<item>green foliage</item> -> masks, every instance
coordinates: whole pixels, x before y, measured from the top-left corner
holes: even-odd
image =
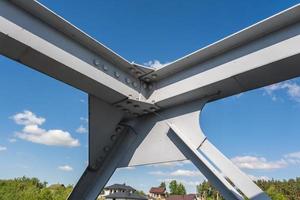
[[[296,179],[285,180],[279,181],[281,180],[259,180],[255,182],[259,187],[269,195],[272,200],[300,200],[300,178],[296,178]],[[219,194],[217,190],[213,188],[211,184],[209,182],[205,181],[199,185],[197,185],[197,193],[204,199],[209,199],[213,200],[218,199],[220,200],[223,199]]]
[[[139,190],[141,191],[136,190],[135,193],[136,194],[144,196],[145,196],[147,195],[143,192],[145,191]]]
[[[183,184],[181,183],[177,183],[177,181],[175,180],[171,181],[169,184],[170,194],[173,195],[184,195],[186,194],[186,190]]]
[[[166,188],[166,183],[165,182],[161,182],[159,187],[162,188]]]
[[[65,187],[64,185],[54,185],[47,187],[47,183],[45,182],[40,182],[37,178],[33,178],[21,177],[23,178],[18,178],[11,180],[0,180],[0,200],[56,200],[65,200],[68,196],[74,187],[69,186]]]

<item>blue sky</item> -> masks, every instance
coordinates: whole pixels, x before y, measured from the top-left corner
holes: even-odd
[[[41,2],[128,60],[140,63],[166,63],[185,55],[291,6],[299,1],[178,1],[139,1],[92,1],[88,3],[72,0],[59,2],[47,0]],[[86,166],[87,158],[87,95],[80,91],[3,57],[0,58],[0,179],[12,178],[25,175],[37,177],[50,183],[75,184]],[[227,156],[233,160],[240,168],[253,177],[282,179],[300,176],[300,136],[299,132],[300,108],[300,79],[294,79],[279,84],[241,94],[211,103],[206,106],[201,117],[201,125],[210,140]],[[195,185],[203,180],[203,176],[188,162],[182,162],[117,170],[109,183],[124,182],[147,192],[151,186],[156,186],[163,180],[177,179],[184,183],[189,192],[195,192]],[[54,134],[61,136],[59,139],[50,137]],[[38,137],[28,134],[36,131]]]

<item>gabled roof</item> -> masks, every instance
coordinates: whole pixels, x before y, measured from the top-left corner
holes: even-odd
[[[135,189],[130,186],[123,184],[114,184],[112,185],[104,188],[107,189],[117,189],[129,191],[137,191]]]
[[[147,200],[148,198],[142,195],[137,194],[133,193],[125,192],[115,192],[117,193],[113,193],[104,197],[107,199],[132,199],[143,200]]]
[[[196,199],[196,195],[194,194],[190,194],[186,195],[172,195],[166,198],[166,200],[192,200]]]
[[[165,188],[161,187],[152,187],[149,192],[155,194],[165,194],[166,190]]]

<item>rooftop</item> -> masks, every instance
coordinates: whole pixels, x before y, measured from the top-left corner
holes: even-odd
[[[166,200],[192,200],[196,199],[196,195],[194,194],[190,194],[186,195],[172,195],[166,198]]]
[[[137,191],[135,189],[130,186],[129,186],[125,184],[114,184],[112,185],[104,188],[107,189],[117,189],[131,191]]]
[[[125,192],[115,192],[117,193],[113,193],[104,197],[107,199],[132,199],[143,200],[147,200],[148,198],[142,195],[137,194],[133,193]]]
[[[165,194],[166,190],[165,188],[161,187],[152,187],[149,192],[151,193],[158,194]]]

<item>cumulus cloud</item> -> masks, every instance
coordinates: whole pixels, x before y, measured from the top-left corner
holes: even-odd
[[[194,181],[182,179],[176,179],[176,180],[178,182],[188,186],[196,186],[202,183],[204,181]],[[168,178],[166,179],[159,179],[156,181],[160,182],[164,182],[168,184],[175,179]]]
[[[88,118],[82,117],[80,117],[80,120],[86,123],[88,123]]]
[[[153,175],[162,176],[167,174],[161,171],[150,171],[149,174],[151,175]]]
[[[76,130],[77,134],[78,133],[84,134],[82,133],[88,133],[88,132],[87,128],[82,125],[80,125]]]
[[[64,166],[59,166],[58,168],[59,170],[68,172],[73,171],[73,168],[71,166],[67,165],[62,165]]]
[[[162,176],[179,177],[191,177],[204,176],[199,172],[201,171],[195,170],[179,169],[177,169],[177,170],[169,172],[157,171],[152,171],[148,173],[152,175]]]
[[[39,117],[38,117],[33,113],[31,111],[25,110],[25,111],[21,113],[17,113],[17,114],[11,117],[16,123],[20,125],[24,125],[22,131],[16,133],[16,136],[21,139],[35,143],[47,145],[52,146],[60,146],[73,147],[80,146],[80,143],[78,139],[74,139],[69,132],[58,129],[54,129],[46,130],[39,127],[47,120],[45,118]]]
[[[300,151],[298,152],[294,152],[284,155],[284,157],[289,163],[294,164],[300,164]]]
[[[268,86],[264,87],[265,94],[269,95],[272,99],[272,100],[276,101],[277,99],[277,97],[275,93],[278,91],[284,91],[290,98],[290,99],[300,103],[300,85],[295,82],[291,81],[283,81],[285,82],[278,83]]]
[[[246,156],[238,156],[231,159],[239,168],[248,169],[260,169],[265,170],[278,169],[286,167],[288,163],[284,160],[283,159],[276,161],[269,161],[265,158],[264,157]]]
[[[45,118],[39,117],[38,117],[33,113],[31,111],[25,110],[24,112],[15,114],[15,115],[11,117],[15,122],[16,124],[21,125],[42,125],[46,120]]]
[[[0,145],[0,151],[6,151],[7,149],[7,147],[3,146]]]
[[[170,63],[161,63],[160,61],[156,60],[153,60],[149,61],[143,64],[146,66],[147,66],[157,69],[161,68],[169,64]]]
[[[170,176],[186,176],[190,177],[201,176],[203,175],[199,172],[201,171],[191,170],[187,170],[179,169],[175,171],[170,173]]]
[[[270,180],[270,178],[266,176],[256,176],[249,174],[248,175],[253,181],[262,180],[267,180],[265,181]]]

